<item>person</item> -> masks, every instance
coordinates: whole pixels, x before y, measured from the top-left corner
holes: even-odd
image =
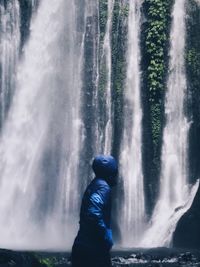
[[[83,196],[80,213],[79,230],[73,244],[71,256],[72,266],[75,267],[110,267],[111,265],[110,251],[113,245],[111,225],[111,188],[117,183],[118,166],[116,160],[111,156],[99,155],[94,158],[92,166],[95,176],[95,177],[88,186]]]

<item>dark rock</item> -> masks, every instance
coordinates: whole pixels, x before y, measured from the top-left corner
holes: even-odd
[[[0,267],[12,267],[10,266],[17,267],[39,267],[46,266],[41,264],[40,263],[37,259],[32,253],[24,252],[17,252],[8,250],[0,249]]]
[[[176,247],[182,248],[199,249],[200,247],[200,196],[200,186],[194,199],[193,203],[191,207],[182,217],[178,223],[174,234],[173,241],[173,246]]]
[[[143,253],[137,253],[136,255],[136,259],[144,259],[144,257]]]
[[[118,252],[114,255],[112,255],[112,266],[115,267],[180,267],[178,266],[187,267],[196,267],[200,266],[200,251],[196,250],[190,251],[179,249],[172,249],[156,248],[156,249],[136,251]],[[71,267],[69,260],[69,254],[65,253],[47,252],[40,252],[34,253],[22,252],[18,252],[6,250],[0,250],[0,267],[46,267],[50,266],[57,267]],[[43,265],[39,263],[39,259],[41,262],[48,263]]]
[[[130,255],[129,258],[136,258],[137,256],[138,255],[134,253]]]
[[[113,259],[112,257],[112,262],[115,263],[123,263],[125,260],[125,258],[121,257],[114,257]]]
[[[178,258],[179,262],[188,262],[192,261],[193,258],[191,253],[189,252],[184,253],[180,254]]]

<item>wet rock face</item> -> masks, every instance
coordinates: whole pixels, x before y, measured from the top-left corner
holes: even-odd
[[[184,214],[178,223],[174,234],[173,241],[173,245],[174,247],[185,248],[196,249],[200,249],[200,223],[199,225],[200,219],[200,188],[199,188],[192,205],[190,209]]]

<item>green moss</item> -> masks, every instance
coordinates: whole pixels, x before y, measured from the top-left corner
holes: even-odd
[[[187,51],[186,58],[186,60],[187,62],[189,68],[190,66],[192,73],[193,71],[193,75],[199,76],[200,74],[200,51],[196,50],[198,49],[192,48],[191,49]]]
[[[158,141],[160,137],[160,132],[161,124],[160,120],[161,112],[161,105],[159,104],[155,104],[151,106],[152,122],[152,130],[154,138],[153,141],[154,145],[156,146],[158,145]]]
[[[108,0],[100,0],[99,3],[99,17],[100,33],[100,41],[102,41],[104,37],[106,29],[106,26],[108,14]]]
[[[196,177],[199,177],[200,173],[200,167],[199,163],[200,153],[200,142],[199,138],[200,132],[200,79],[200,37],[199,33],[200,13],[200,7],[195,0],[190,0],[186,7],[187,16],[186,17],[186,27],[187,31],[186,40],[186,52],[185,56],[186,62],[187,84],[187,115],[192,122],[190,126],[189,135],[189,168],[190,172],[189,175],[191,182],[195,181]]]
[[[54,267],[54,263],[55,259],[52,257],[50,258],[45,258],[39,259],[39,262],[42,264],[46,265],[48,267]]]
[[[149,58],[149,64],[147,72],[147,80],[149,88],[152,93],[150,93],[150,102],[156,102],[159,100],[154,97],[158,95],[153,92],[158,91],[161,95],[164,88],[164,74],[166,70],[166,66],[164,49],[166,45],[167,40],[168,20],[169,6],[168,1],[157,0],[155,1],[150,0],[146,0],[148,7],[148,14],[147,12],[148,20],[148,26],[146,32],[146,36],[145,45],[146,43],[147,54]]]
[[[160,143],[162,132],[162,115],[163,95],[165,88],[165,84],[167,68],[167,49],[169,34],[169,27],[170,15],[172,0],[165,1],[161,0],[146,0],[145,4],[147,8],[147,26],[145,32],[145,44],[147,60],[147,71],[146,75],[147,81],[147,85],[149,92],[149,97],[151,117],[152,133],[153,142],[154,148],[154,157],[159,159],[159,151]]]
[[[128,17],[129,13],[129,7],[128,3],[124,5],[121,9],[121,15],[125,17]]]

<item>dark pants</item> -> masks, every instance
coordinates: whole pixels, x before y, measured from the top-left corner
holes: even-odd
[[[76,246],[73,246],[71,258],[72,262],[72,267],[110,267],[112,266],[111,262],[110,253],[108,252],[98,252],[92,251],[81,246]]]

